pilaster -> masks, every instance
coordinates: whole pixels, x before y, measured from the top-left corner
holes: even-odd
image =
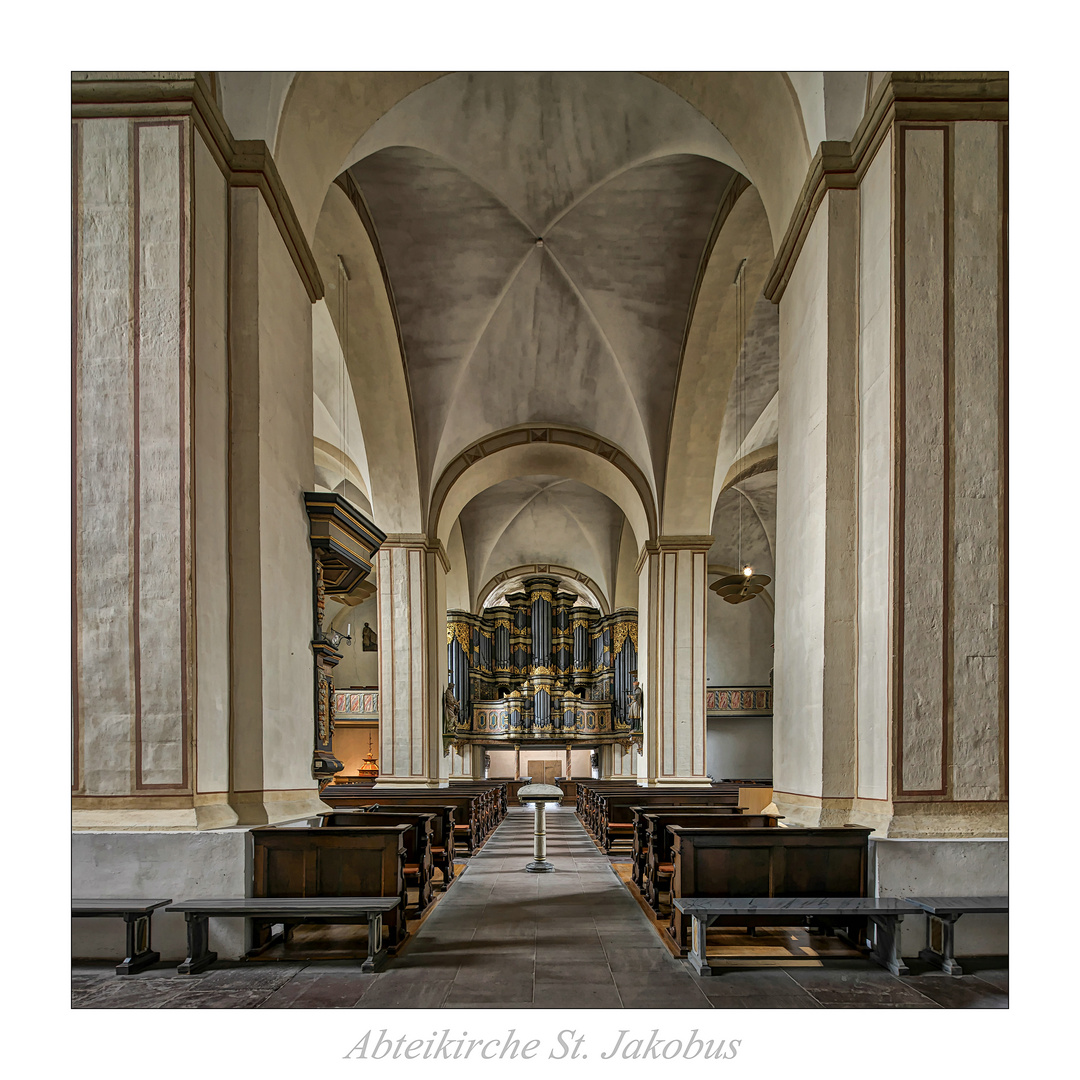
[[[442,545],[421,535],[390,535],[384,541],[378,553],[378,603],[380,654],[380,775],[376,786],[438,786],[445,771],[442,742],[442,694],[447,685],[445,639],[446,620],[445,579],[448,563]]]
[[[655,786],[707,784],[705,746],[705,652],[707,556],[712,537],[682,536],[661,538],[644,546],[638,561],[639,594],[637,663],[644,696],[643,747],[637,763],[638,781]]]

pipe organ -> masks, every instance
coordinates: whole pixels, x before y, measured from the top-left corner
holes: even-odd
[[[464,742],[518,741],[565,743],[574,739],[591,743],[631,740],[640,735],[640,723],[629,720],[629,696],[637,670],[637,610],[624,608],[605,616],[596,608],[576,606],[577,594],[560,590],[558,577],[535,576],[524,579],[522,591],[506,595],[504,605],[486,609],[479,615],[453,609],[446,614],[449,681],[459,707],[457,722],[444,728],[445,739]]]

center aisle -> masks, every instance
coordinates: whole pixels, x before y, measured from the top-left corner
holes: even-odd
[[[530,874],[523,869],[533,854],[533,812],[531,807],[513,807],[399,956],[391,959],[361,997],[357,1008],[713,1008],[697,982],[660,942],[640,908],[588,836],[571,806],[547,809],[547,859],[557,867],[551,874]]]

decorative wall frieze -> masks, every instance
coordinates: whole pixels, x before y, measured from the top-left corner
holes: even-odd
[[[1008,74],[1003,72],[977,72],[941,73],[891,72],[886,76],[851,141],[823,141],[814,156],[763,291],[767,299],[779,304],[821,203],[829,189],[856,189],[894,121],[941,123],[972,120],[1001,121],[1008,120]]]
[[[72,116],[76,119],[158,117],[190,117],[230,187],[258,187],[289,253],[312,304],[323,298],[325,290],[315,259],[266,143],[261,140],[235,140],[205,80],[199,73],[169,73],[161,77],[146,73],[72,73]]]
[[[773,694],[772,687],[753,686],[749,687],[706,687],[706,713],[710,716],[741,715],[772,715]]]

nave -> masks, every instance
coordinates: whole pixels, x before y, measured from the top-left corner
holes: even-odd
[[[827,960],[815,967],[743,967],[698,979],[665,948],[639,906],[580,823],[571,806],[550,808],[547,817],[547,856],[557,869],[551,874],[528,874],[523,867],[533,854],[533,815],[531,807],[513,807],[436,905],[404,949],[372,975],[359,972],[360,960],[220,963],[201,975],[177,976],[173,964],[160,964],[142,974],[116,978],[113,965],[75,962],[72,971],[72,1003],[74,1008],[261,1008],[484,1009],[941,1008],[1007,1008],[1008,972],[1002,959],[966,960],[964,976],[948,976],[930,971],[897,978],[865,959]]]

